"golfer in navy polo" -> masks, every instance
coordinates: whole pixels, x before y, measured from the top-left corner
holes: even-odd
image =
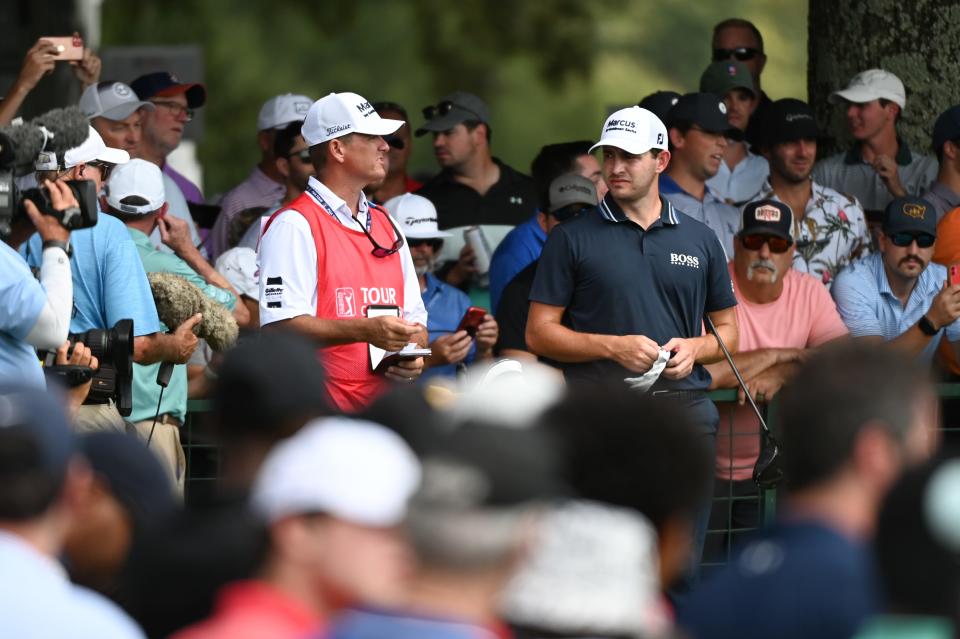
[[[681,212],[659,195],[658,178],[670,162],[666,127],[654,114],[637,106],[615,112],[605,122],[599,142],[594,147],[603,149],[603,176],[610,190],[596,210],[561,224],[548,236],[533,286],[525,341],[534,353],[558,362],[568,380],[634,385],[636,378],[656,378],[647,392],[655,397],[684,404],[713,447],[719,416],[706,394],[711,379],[703,364],[719,361],[723,355],[714,336],[702,334],[702,319],[706,313],[713,321],[729,349],[735,352],[738,340],[733,289],[722,246],[712,229]],[[705,500],[704,512],[699,515],[697,547],[701,549],[709,505]]]

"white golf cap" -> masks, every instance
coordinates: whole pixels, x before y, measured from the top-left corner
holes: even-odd
[[[127,163],[120,166],[112,173],[105,189],[107,202],[110,207],[120,212],[132,214],[148,214],[161,208],[165,201],[165,194],[162,174],[160,169],[153,163],[140,159],[133,159]],[[123,201],[132,197],[142,198],[146,202],[138,204]]]
[[[251,500],[254,510],[271,522],[296,514],[323,513],[359,525],[374,527],[389,527],[399,524],[405,516],[408,501],[419,485],[421,473],[420,465],[415,455],[397,434],[375,423],[341,417],[330,417],[311,421],[294,435],[276,445],[266,457],[253,486]]]
[[[395,132],[403,125],[405,121],[381,118],[366,99],[356,93],[333,93],[313,103],[307,112],[301,132],[304,139],[309,146],[323,143],[338,137],[353,133],[383,136]]]
[[[666,150],[668,146],[667,130],[662,121],[649,110],[636,106],[632,106],[615,112],[607,118],[601,132],[601,139],[589,151],[605,146],[613,146],[635,155],[641,154],[653,148]]]
[[[412,239],[433,239],[451,237],[450,233],[438,230],[437,215],[435,207],[431,201],[421,196],[410,193],[406,193],[392,198],[383,205],[397,222],[405,237]]]
[[[101,82],[86,88],[81,96],[78,106],[81,112],[89,119],[100,117],[117,121],[124,120],[140,108],[144,108],[151,111],[155,109],[155,105],[148,101],[141,101],[136,94],[127,84],[120,82]]]
[[[102,138],[93,127],[88,127],[88,137],[80,146],[67,150],[60,159],[55,153],[46,151],[39,153],[34,168],[39,171],[68,169],[82,163],[88,163],[96,160],[118,165],[127,163],[131,158],[126,151],[106,146]]]
[[[288,93],[275,96],[266,101],[261,108],[257,120],[257,127],[258,131],[283,128],[292,122],[302,122],[314,100],[306,96]]]
[[[864,103],[879,99],[886,99],[894,102],[904,109],[906,101],[905,89],[901,80],[894,74],[881,69],[869,69],[854,76],[846,88],[831,94],[828,99],[830,103],[836,104],[843,100],[854,103]]]
[[[233,287],[239,291],[241,295],[255,299],[259,299],[259,283],[256,250],[246,247],[235,247],[225,252],[218,257],[215,264],[215,269],[227,279]],[[255,220],[254,224],[259,224],[260,220]]]

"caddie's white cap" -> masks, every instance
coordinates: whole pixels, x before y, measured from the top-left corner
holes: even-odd
[[[390,199],[383,205],[398,224],[405,237],[412,239],[433,239],[451,237],[450,233],[438,230],[437,215],[436,209],[432,202],[426,198],[412,193],[406,193]]]
[[[348,92],[331,94],[314,102],[307,112],[301,132],[304,139],[310,147],[352,133],[357,133],[382,136],[396,132],[405,122],[401,120],[381,118],[368,101],[360,95]]]
[[[288,93],[275,96],[266,101],[261,108],[257,120],[257,131],[285,128],[290,123],[303,121],[313,101],[310,97],[302,95]]]
[[[635,155],[641,154],[653,148],[666,150],[668,146],[667,130],[662,121],[654,114],[646,109],[636,106],[632,106],[615,112],[607,118],[601,132],[601,139],[589,151],[605,146],[613,146]]]
[[[82,163],[87,163],[96,160],[117,165],[128,163],[130,156],[126,151],[106,146],[102,138],[93,127],[89,127],[88,137],[80,146],[67,150],[60,159],[55,153],[46,151],[39,153],[35,165],[35,169],[40,171],[68,169]]]
[[[106,197],[108,205],[112,208],[123,213],[138,214],[148,214],[161,208],[165,201],[165,194],[162,174],[160,169],[153,163],[140,159],[132,159],[131,161],[118,167],[111,175],[106,187]],[[124,203],[123,200],[132,196],[143,198],[147,203],[137,204]]]
[[[892,73],[881,69],[870,69],[856,74],[845,89],[832,93],[828,99],[830,103],[836,104],[843,100],[855,103],[864,103],[879,99],[886,99],[894,102],[904,109],[906,100],[904,85],[900,79]]]
[[[360,525],[374,527],[389,527],[399,524],[406,514],[407,503],[419,484],[421,473],[420,465],[415,455],[397,434],[375,423],[341,417],[328,417],[312,421],[292,436],[276,445],[267,456],[254,483],[251,498],[252,507],[271,523],[294,514],[322,513]]]

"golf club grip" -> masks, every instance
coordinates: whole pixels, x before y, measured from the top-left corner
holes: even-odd
[[[708,315],[704,315],[704,320],[709,330],[716,338],[726,360],[734,373],[737,380],[746,397],[758,418],[762,429],[769,435],[770,431],[760,411],[747,387],[726,346],[715,326],[712,320]]]

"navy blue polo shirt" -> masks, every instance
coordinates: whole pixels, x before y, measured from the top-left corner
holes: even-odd
[[[711,228],[678,210],[661,196],[662,216],[645,230],[627,217],[609,193],[597,208],[559,225],[549,234],[535,277],[529,300],[565,308],[563,324],[576,332],[612,335],[644,335],[662,345],[674,337],[688,338],[702,335],[703,314],[736,306],[736,301],[722,246]],[[637,376],[613,360],[596,360],[591,362],[559,364],[568,379],[595,381]],[[695,365],[691,375],[681,380],[659,379],[653,388],[657,390],[706,390],[712,378],[703,366]]]

